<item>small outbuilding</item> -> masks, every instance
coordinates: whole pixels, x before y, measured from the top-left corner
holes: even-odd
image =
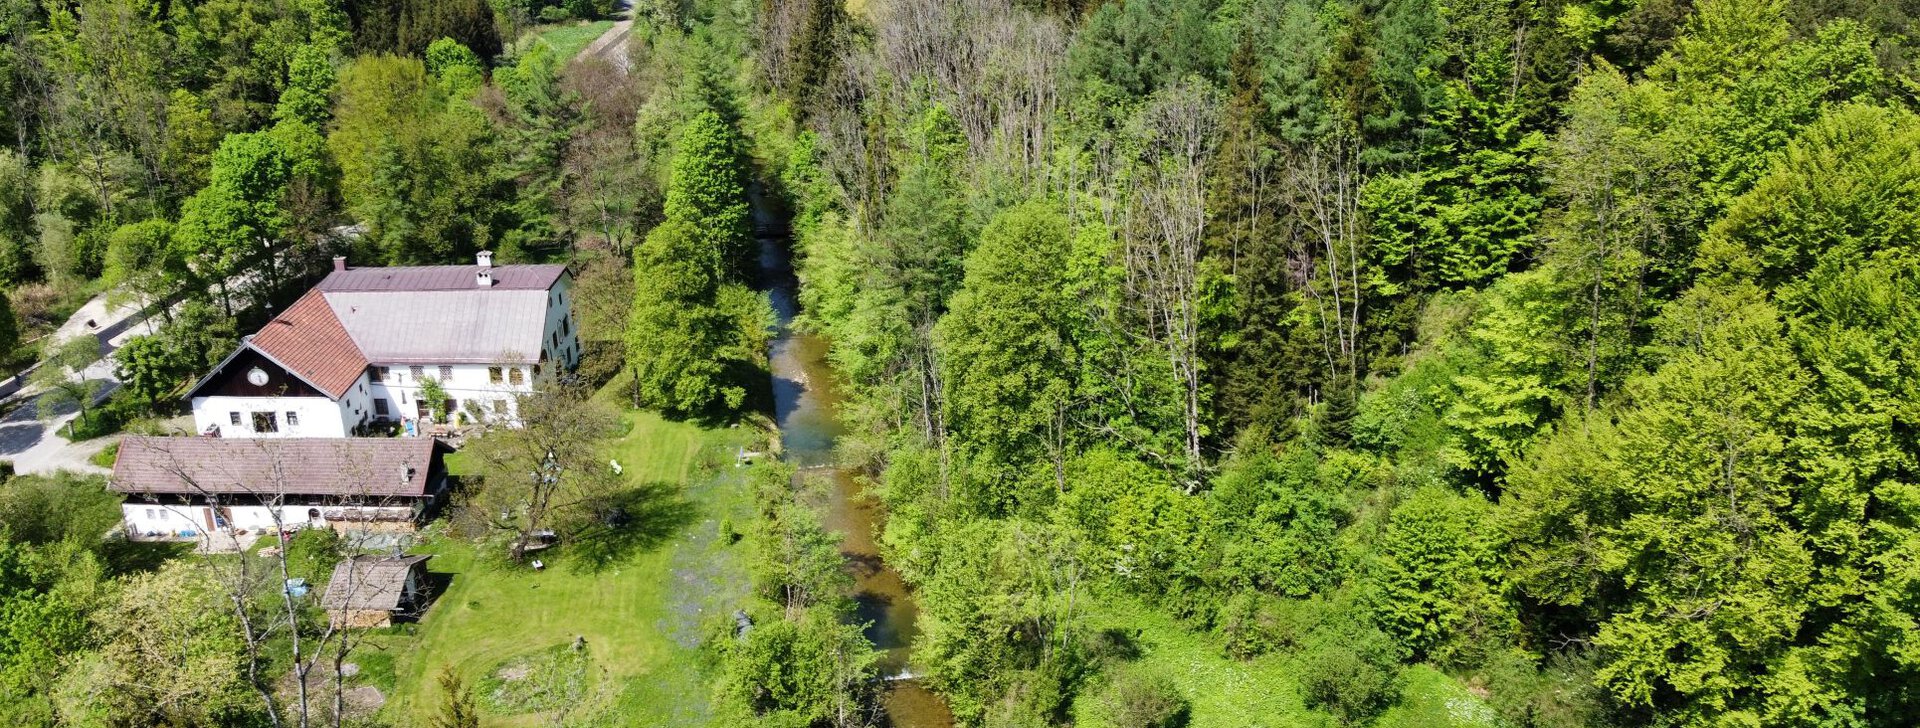
[[[334,627],[353,628],[389,627],[396,616],[418,615],[427,604],[427,573],[425,567],[429,555],[359,555],[342,561],[335,569],[321,601]]]

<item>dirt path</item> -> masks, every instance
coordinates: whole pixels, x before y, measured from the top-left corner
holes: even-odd
[[[582,60],[592,57],[598,57],[606,60],[623,73],[630,71],[630,62],[627,52],[627,41],[631,34],[632,24],[632,16],[631,3],[626,0],[621,0],[616,11],[616,21],[613,26],[581,51],[575,60]]]

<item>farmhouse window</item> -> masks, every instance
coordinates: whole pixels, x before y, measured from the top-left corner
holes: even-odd
[[[504,378],[503,367],[488,367],[488,372],[489,382],[493,384],[501,384]]]
[[[242,425],[241,413],[235,411],[229,412],[230,418],[230,424],[236,426]]]
[[[417,381],[424,376],[424,367],[416,365],[410,367],[410,372],[413,377]]]
[[[256,412],[252,413],[252,419],[253,429],[255,432],[272,433],[279,431],[277,418],[275,412]]]
[[[438,367],[440,377],[443,382],[450,381],[453,375],[453,371],[452,366],[442,365]]]
[[[286,422],[289,427],[295,427],[299,426],[299,422],[298,413],[295,411],[287,411],[285,414]]]
[[[516,385],[523,384],[525,380],[524,370],[520,367],[511,367],[508,373],[510,383]]]
[[[388,416],[389,412],[389,402],[385,399],[376,399],[372,402],[375,414],[382,417]]]

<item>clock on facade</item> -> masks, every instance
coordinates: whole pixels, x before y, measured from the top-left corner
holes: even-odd
[[[269,380],[268,374],[262,369],[257,367],[250,370],[247,374],[247,380],[254,385],[259,386],[263,386],[267,384]]]

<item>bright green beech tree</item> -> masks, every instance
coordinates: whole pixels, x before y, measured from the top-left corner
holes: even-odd
[[[1074,302],[1067,296],[1066,273],[1070,234],[1066,218],[1048,204],[1034,201],[999,214],[987,225],[975,250],[968,256],[964,283],[934,331],[953,436],[964,450],[977,454],[990,480],[1017,479],[1024,463],[1050,460],[1054,465],[1051,482],[1064,489],[1064,458],[1077,355],[1073,339]]]

